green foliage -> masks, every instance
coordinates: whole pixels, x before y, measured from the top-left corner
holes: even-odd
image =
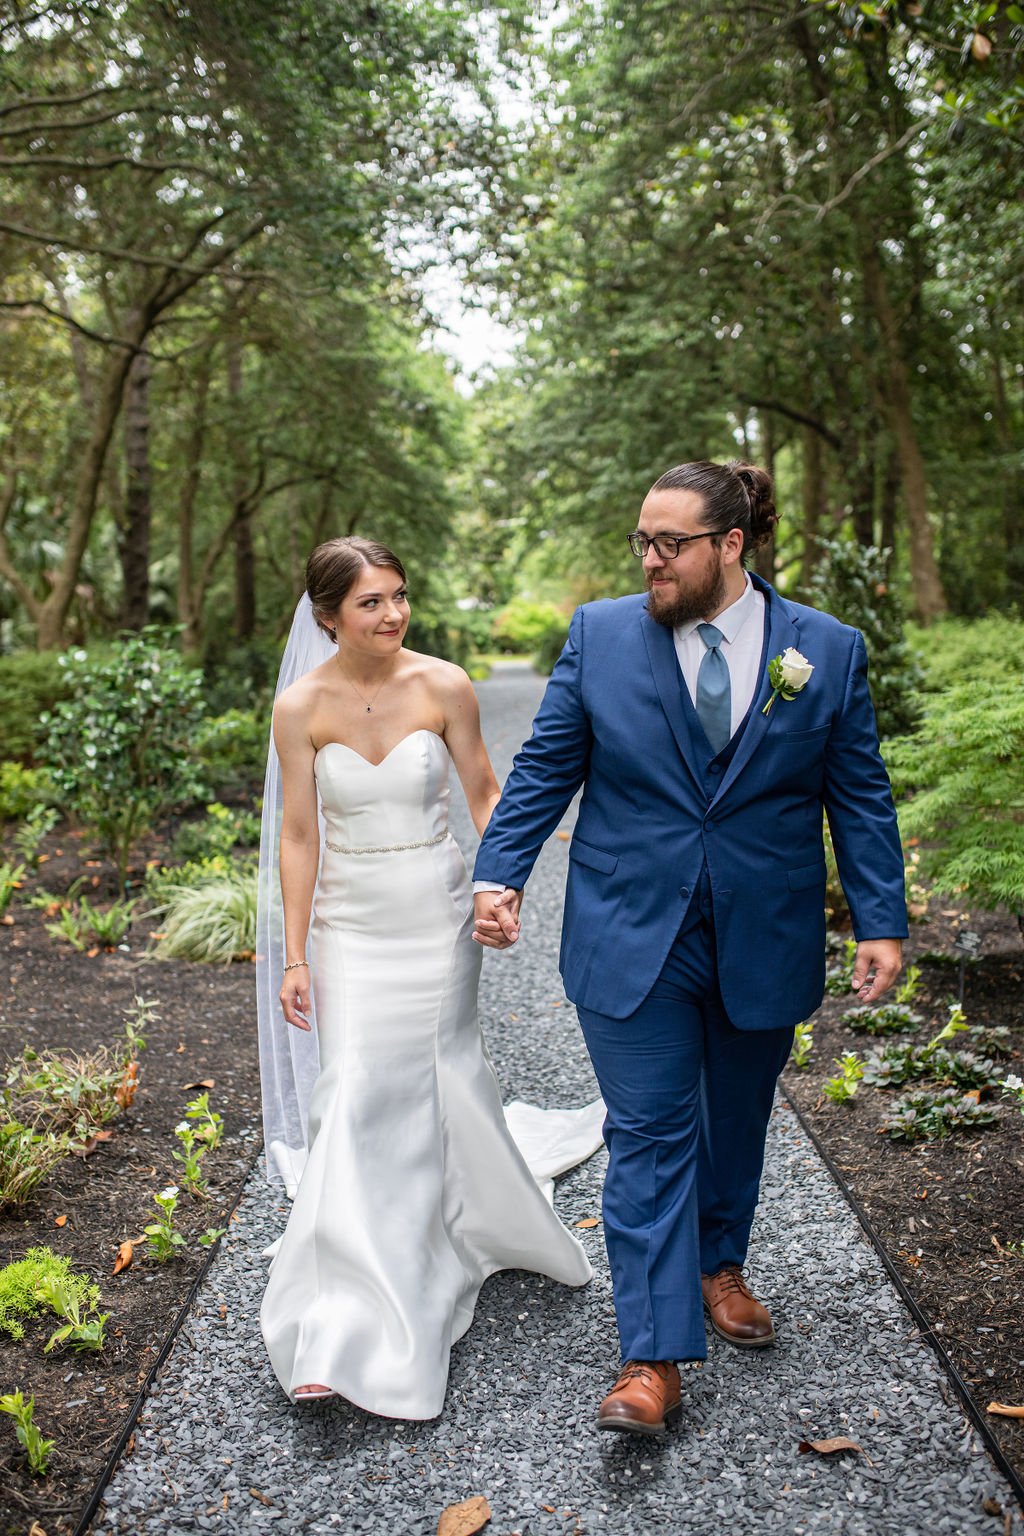
[[[162,920],[162,935],[156,943],[155,954],[161,958],[176,958],[215,963],[228,963],[235,959],[250,958],[255,950],[258,876],[251,862],[238,862],[222,874],[193,885],[173,883],[170,878],[164,887],[157,910]]]
[[[42,843],[59,821],[59,815],[53,808],[41,805],[37,805],[31,810],[14,835],[13,842],[16,851],[33,870],[38,867],[39,853]]]
[[[991,1125],[996,1121],[996,1108],[964,1095],[958,1086],[932,1091],[920,1091],[898,1101],[881,1128],[894,1140],[902,1139],[907,1141],[940,1139],[955,1131]]]
[[[1002,902],[1018,913],[1024,910],[1024,790],[1020,767],[1024,756],[1024,674],[1020,674],[955,684],[931,700],[924,720],[916,735],[891,741],[886,745],[886,759],[897,792],[914,796],[900,807],[901,836],[921,838],[921,868],[940,891],[964,893],[969,902],[989,909]]]
[[[221,1143],[224,1133],[223,1121],[220,1113],[210,1108],[208,1092],[204,1091],[186,1105],[186,1119],[196,1123],[196,1134],[209,1150],[215,1150]]]
[[[208,1188],[200,1166],[203,1157],[208,1149],[207,1145],[200,1137],[197,1128],[184,1119],[175,1128],[175,1135],[178,1140],[180,1149],[172,1153],[173,1159],[181,1165],[180,1179],[183,1185],[190,1194],[203,1199],[208,1198]]]
[[[855,939],[843,939],[843,952],[841,960],[828,967],[826,974],[825,990],[828,995],[842,996],[850,993],[856,961],[857,944]]]
[[[920,658],[924,672],[923,687],[931,693],[942,693],[957,684],[984,683],[994,678],[1024,676],[1024,620],[1012,614],[992,614],[968,621],[954,618],[943,619],[925,629],[913,624],[907,626],[908,641]]]
[[[28,1249],[25,1257],[0,1269],[0,1332],[20,1341],[25,1335],[25,1322],[38,1315],[49,1305],[53,1311],[48,1292],[59,1285],[63,1297],[80,1308],[91,1309],[97,1305],[100,1294],[88,1275],[73,1272],[69,1258],[58,1255],[44,1245]]]
[[[864,1082],[878,1088],[896,1087],[917,1079],[928,1078],[939,1084],[956,1085],[963,1092],[969,1089],[993,1089],[1001,1082],[995,1063],[989,1058],[967,1051],[951,1052],[942,1047],[932,1050],[891,1043],[880,1050],[872,1051],[864,1063]]]
[[[564,613],[553,604],[515,597],[495,615],[492,624],[493,642],[500,650],[517,654],[527,654],[553,642],[553,635],[563,635],[563,645],[567,627]]]
[[[67,1344],[77,1352],[98,1352],[105,1346],[105,1324],[111,1314],[96,1311],[99,1300],[99,1288],[91,1284],[84,1297],[75,1281],[83,1277],[57,1277],[49,1274],[40,1281],[38,1294],[53,1313],[65,1320],[64,1324],[53,1332],[45,1347],[47,1353],[62,1344]]]
[[[1020,1111],[1024,1116],[1024,1082],[1015,1074],[1009,1074],[1000,1083],[1003,1093]]]
[[[195,802],[205,785],[191,743],[203,713],[200,673],[186,669],[177,653],[162,646],[154,629],[126,638],[109,659],[97,663],[82,649],[61,658],[75,695],[42,717],[47,730],[45,754],[54,779],[84,823],[99,834],[116,863],[123,882],[133,843],[156,819],[179,804]]]
[[[66,670],[60,667],[57,655],[50,652],[20,651],[0,657],[0,717],[4,724],[3,749],[6,757],[28,764],[36,758],[40,738],[40,717],[44,711],[52,711],[68,694],[70,683]],[[0,797],[8,791],[0,769]],[[12,813],[5,811],[4,815],[10,818]]]
[[[144,1228],[148,1254],[159,1263],[165,1262],[174,1256],[178,1249],[185,1246],[185,1238],[174,1227],[175,1212],[179,1195],[178,1187],[171,1184],[153,1198],[158,1210],[158,1218]]]
[[[864,1066],[856,1052],[846,1052],[834,1062],[839,1069],[838,1074],[823,1083],[822,1093],[832,1102],[839,1104],[847,1103],[856,1095],[858,1085],[864,1074]]]
[[[537,671],[544,675],[550,675],[562,652],[568,638],[568,626],[564,621],[558,626],[552,625],[538,643],[533,656],[533,664]]]
[[[822,559],[810,584],[814,602],[844,622],[860,630],[868,653],[870,686],[881,739],[913,731],[920,714],[919,694],[924,674],[905,636],[905,616],[901,597],[889,574],[890,554],[873,546],[866,547],[851,540],[821,540],[820,547]]]
[[[894,1001],[873,1007],[855,1007],[842,1014],[841,1021],[855,1031],[878,1035],[901,1032],[914,1027],[921,1022],[922,1016]]]
[[[46,925],[46,930],[51,936],[66,941],[77,951],[82,952],[98,945],[112,950],[123,940],[131,925],[132,917],[137,902],[133,899],[116,902],[105,908],[94,905],[83,896],[62,907],[58,918]]]
[[[26,873],[25,863],[15,864],[5,861],[0,864],[0,917],[5,913],[16,891],[20,888]]]
[[[247,858],[235,859],[223,853],[188,861],[179,865],[155,865],[147,869],[145,879],[146,893],[155,900],[154,912],[162,911],[165,903],[172,893],[183,888],[195,889],[202,885],[233,878],[239,869],[250,870],[255,867],[255,861]]]
[[[265,761],[269,736],[270,710],[282,652],[282,643],[270,637],[254,636],[244,642],[234,638],[225,639],[215,623],[207,635],[201,660],[204,680],[203,693],[209,718],[203,728],[203,735],[208,728],[215,736],[217,721],[223,722],[225,734],[239,734],[247,738],[255,725],[263,728],[260,750]],[[245,748],[250,754],[255,752],[255,745]]]
[[[30,1396],[26,1401],[19,1389],[0,1397],[0,1411],[9,1414],[14,1420],[17,1439],[26,1451],[29,1472],[35,1476],[44,1476],[56,1441],[44,1438],[34,1422],[34,1397]]]
[[[205,771],[208,781],[219,795],[251,792],[263,782],[270,734],[270,715],[253,709],[236,708],[202,721],[195,736],[195,753]]]
[[[813,1045],[813,1026],[808,1020],[796,1024],[792,1050],[790,1058],[795,1068],[802,1070],[809,1066]]]
[[[33,1196],[37,1187],[70,1150],[70,1137],[47,1130],[39,1130],[16,1120],[5,1117],[0,1123],[0,1212],[17,1209],[27,1204]]]
[[[237,846],[252,847],[259,845],[261,822],[259,815],[241,810],[232,810],[218,801],[207,805],[205,818],[200,821],[190,821],[183,824],[174,838],[172,849],[174,856],[184,862],[230,855]]]
[[[58,792],[49,774],[44,769],[27,767],[13,759],[0,762],[0,821],[21,821],[40,809],[52,805]]]

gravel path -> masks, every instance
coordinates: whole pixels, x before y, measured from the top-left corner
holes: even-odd
[[[660,1442],[597,1434],[591,1425],[596,1402],[614,1378],[618,1358],[609,1280],[600,1228],[581,1232],[595,1267],[595,1280],[581,1293],[514,1271],[486,1283],[473,1327],[454,1350],[447,1403],[442,1418],[425,1424],[380,1420],[340,1403],[293,1409],[281,1395],[262,1350],[257,1314],[267,1267],[259,1252],[284,1224],[284,1203],[256,1170],[197,1306],[164,1368],[94,1526],[99,1533],[308,1531],[433,1536],[443,1507],[479,1493],[491,1502],[493,1536],[671,1533],[846,1533],[863,1536],[1009,1532],[1012,1526],[982,1509],[986,1499],[1013,1504],[844,1200],[791,1113],[781,1104],[774,1115],[751,1257],[752,1282],[776,1315],[780,1343],[769,1352],[740,1352],[712,1338],[708,1366],[685,1389],[683,1420]],[[573,1012],[562,994],[555,963],[567,844],[553,838],[531,882],[522,941],[510,955],[486,955],[480,1006],[505,1095],[550,1105],[582,1103],[596,1092]],[[529,726],[542,686],[524,667],[509,667],[480,687],[485,730],[500,778]],[[600,1214],[603,1153],[559,1182],[556,1205],[567,1223]],[[867,1452],[829,1460],[797,1453],[798,1440],[848,1434]],[[472,844],[464,805],[454,808],[456,834],[467,853]]]

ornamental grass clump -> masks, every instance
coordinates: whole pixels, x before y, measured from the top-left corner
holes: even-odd
[[[162,932],[156,943],[154,953],[160,958],[175,958],[214,963],[229,963],[233,960],[251,958],[255,950],[258,874],[250,860],[236,865],[226,873],[193,886],[166,884],[160,904],[154,911],[160,917]]]
[[[52,1170],[71,1150],[71,1137],[65,1133],[59,1134],[17,1120],[4,1118],[0,1122],[0,1214],[20,1208],[31,1200],[37,1188]]]

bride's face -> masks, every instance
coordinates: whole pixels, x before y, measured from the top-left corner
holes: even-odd
[[[333,620],[339,648],[349,647],[356,651],[377,655],[390,655],[400,648],[408,626],[410,613],[406,588],[398,574],[392,568],[365,566],[346,595]]]

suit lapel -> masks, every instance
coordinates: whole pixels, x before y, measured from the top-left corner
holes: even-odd
[[[774,709],[767,716],[762,712],[772,692],[767,662],[791,646],[796,647],[799,638],[798,629],[784,600],[764,581],[752,574],[751,579],[764,596],[768,606],[768,629],[766,654],[763,659],[760,682],[746,726],[731,762],[714,797],[715,802],[725,793],[749,761],[771,726]]]
[[[695,759],[692,739],[684,717],[681,693],[681,676],[672,631],[650,618],[646,611],[641,611],[641,629],[660,700],[680,753],[703,797],[703,788],[699,765]]]

